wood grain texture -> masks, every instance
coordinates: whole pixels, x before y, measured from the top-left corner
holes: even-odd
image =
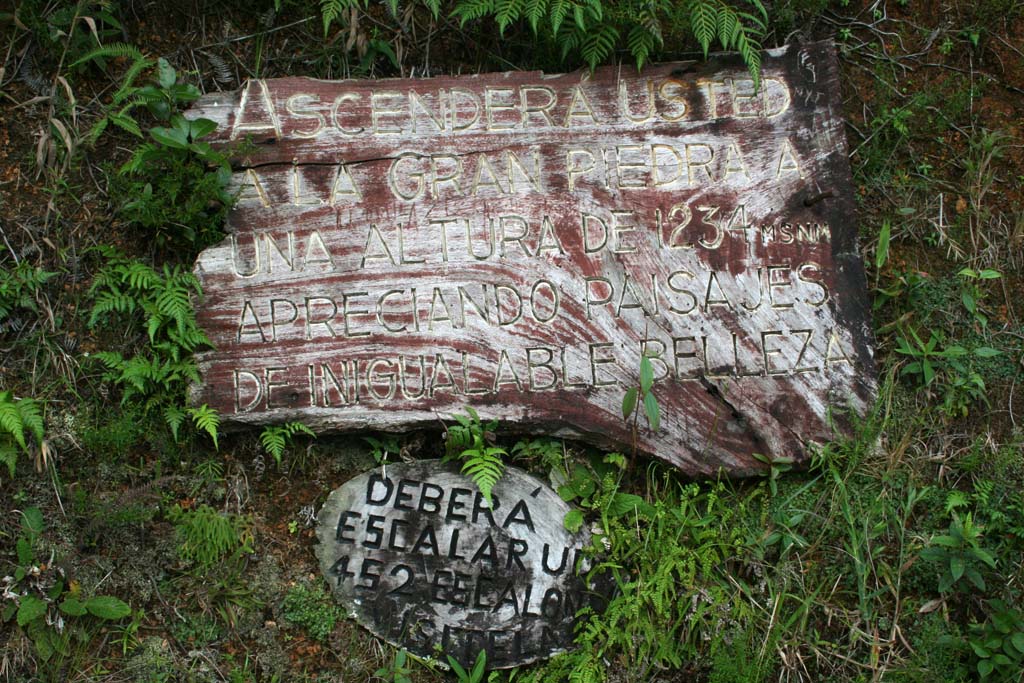
[[[650,453],[692,474],[750,474],[764,470],[753,454],[806,460],[809,443],[828,440],[871,405],[877,388],[865,277],[856,242],[855,210],[838,91],[838,72],[831,43],[817,43],[766,52],[761,90],[756,93],[740,61],[728,56],[707,61],[556,75],[516,72],[430,79],[332,82],[295,78],[251,82],[239,92],[205,95],[190,113],[217,121],[216,145],[253,139],[235,161],[240,200],[229,219],[229,238],[199,255],[195,270],[206,292],[198,316],[216,348],[198,356],[203,379],[192,400],[218,408],[228,423],[255,424],[300,420],[317,430],[404,429],[433,425],[469,405],[510,429],[584,439],[602,447]],[[662,425],[655,433],[641,417],[635,430],[621,418],[622,395],[637,379],[642,352],[654,357]]]

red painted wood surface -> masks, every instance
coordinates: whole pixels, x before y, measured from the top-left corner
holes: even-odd
[[[227,422],[254,424],[300,420],[317,430],[402,429],[433,425],[468,406],[517,430],[575,437],[612,449],[639,449],[695,474],[749,474],[764,468],[753,454],[804,460],[810,443],[827,440],[872,402],[876,387],[871,329],[862,264],[857,250],[852,189],[838,93],[838,71],[830,43],[814,43],[765,53],[760,91],[736,58],[652,66],[639,73],[627,67],[560,75],[518,72],[426,79],[327,82],[296,78],[249,82],[240,92],[206,95],[190,113],[217,121],[217,144],[253,143],[235,152],[240,201],[229,219],[229,238],[201,254],[195,267],[205,293],[199,320],[217,348],[199,355],[203,381],[192,399],[216,407]],[[653,357],[662,428],[653,432],[641,416],[636,433],[621,415],[623,393],[636,384],[643,350]]]

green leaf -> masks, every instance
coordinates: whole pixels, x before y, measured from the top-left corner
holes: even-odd
[[[623,398],[622,407],[622,412],[624,420],[628,420],[636,408],[638,396],[638,387],[633,387],[627,390]]]
[[[155,127],[150,130],[150,134],[153,139],[159,143],[171,148],[184,150],[188,148],[188,137],[186,132],[176,128]]]
[[[983,679],[988,677],[994,671],[994,666],[990,660],[986,659],[981,659],[977,664],[977,669],[979,674]]]
[[[653,431],[657,431],[660,426],[660,409],[657,401],[653,394],[647,393],[644,397],[644,408],[650,427]]]
[[[931,384],[935,377],[935,371],[930,361],[926,358],[921,360],[921,366],[923,371],[924,381],[926,386]]]
[[[649,393],[653,385],[653,367],[649,358],[645,356],[641,359],[640,366],[640,385],[641,391],[645,394]]]
[[[450,665],[452,669],[456,674],[457,678],[461,681],[467,680],[468,676],[466,671],[452,656],[448,655],[447,658]]]
[[[486,667],[486,650],[481,649],[477,657],[472,671],[470,674],[470,681],[481,681]]]
[[[79,600],[73,597],[69,597],[59,604],[60,611],[71,616],[75,616],[76,617],[85,615],[87,612],[85,605]]]
[[[880,269],[884,265],[888,258],[891,230],[891,222],[886,219],[883,223],[880,234],[878,247],[876,253],[876,269]]]
[[[110,596],[96,596],[87,600],[83,603],[85,607],[92,615],[105,620],[117,620],[125,617],[131,615],[131,609],[129,605],[116,597]]]
[[[1010,641],[1012,645],[1019,653],[1024,654],[1024,633],[1020,632],[1016,632],[1010,636]]]
[[[997,356],[1002,355],[1002,351],[991,347],[982,346],[974,349],[974,355],[984,358],[989,358]]]
[[[989,552],[981,548],[975,548],[973,551],[973,555],[990,567],[994,569],[996,565],[996,560]]]
[[[22,627],[36,619],[41,617],[47,612],[47,606],[46,602],[32,595],[28,595],[21,597],[17,615],[17,624]]]
[[[190,121],[190,135],[192,140],[194,141],[211,133],[217,128],[216,122],[205,118],[199,118]]]
[[[18,538],[16,544],[18,564],[24,567],[33,564],[34,555],[32,551],[32,547],[28,540],[24,538]]]
[[[607,508],[607,513],[610,517],[615,518],[631,513],[635,510],[641,510],[644,508],[649,507],[642,497],[632,494],[617,492],[612,496]]]
[[[176,71],[167,60],[162,57],[158,59],[157,65],[158,81],[161,88],[167,89],[173,86],[177,79]]]
[[[36,507],[29,507],[23,511],[22,515],[21,524],[22,529],[29,538],[33,539],[39,535],[43,530],[45,525],[43,516],[41,510]]]
[[[582,511],[578,509],[573,509],[568,513],[567,513],[563,521],[564,528],[571,533],[577,533],[582,526],[584,521],[584,516]]]
[[[966,566],[966,564],[963,558],[958,556],[953,556],[950,561],[950,570],[954,581],[958,581],[963,576]]]

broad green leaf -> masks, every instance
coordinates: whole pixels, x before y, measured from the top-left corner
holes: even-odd
[[[31,544],[24,538],[17,538],[16,547],[18,562],[19,565],[26,566],[33,564],[33,558],[34,560]]]
[[[995,568],[996,564],[995,558],[987,551],[981,548],[974,548],[973,554],[979,559],[991,568]]]
[[[926,386],[931,384],[935,377],[935,372],[931,362],[927,359],[923,359],[921,362],[925,384]]]
[[[950,570],[954,581],[959,580],[963,575],[966,567],[966,563],[962,557],[952,557],[950,561]]]
[[[626,420],[632,415],[636,407],[638,395],[638,390],[635,386],[627,390],[623,398],[622,409],[623,418]]]
[[[483,675],[486,665],[486,651],[482,648],[477,657],[469,679],[471,681],[482,681]]]
[[[660,427],[660,409],[657,401],[653,394],[647,393],[644,397],[644,408],[650,427],[653,431],[657,431]]]
[[[1001,355],[1003,351],[990,347],[982,346],[974,349],[974,354],[979,357],[985,358],[989,358]]]
[[[564,526],[570,533],[576,533],[582,526],[584,519],[582,511],[578,509],[573,509],[568,513],[567,513],[563,521]]]
[[[23,511],[21,522],[21,526],[26,535],[32,538],[36,537],[44,530],[44,519],[42,513],[38,507],[29,507]]]
[[[91,614],[99,618],[107,620],[115,620],[123,618],[131,614],[131,609],[129,605],[116,597],[110,596],[95,596],[85,601],[84,606]]]
[[[24,626],[36,619],[41,617],[46,613],[47,607],[46,602],[32,595],[27,595],[21,597],[17,615],[17,622],[19,626]]]
[[[171,148],[184,150],[188,148],[188,140],[187,133],[178,129],[173,128],[155,127],[150,130],[151,137],[159,143]]]
[[[468,679],[468,675],[466,671],[452,656],[448,655],[447,658],[450,665],[452,669],[456,674],[458,680],[463,681]]]
[[[59,610],[71,616],[82,616],[86,614],[87,610],[84,604],[76,598],[72,597],[68,597],[63,602],[59,604]]]
[[[983,679],[991,675],[994,669],[993,663],[987,659],[980,659],[977,664],[977,668],[978,672]]]
[[[167,89],[174,85],[177,79],[175,70],[167,60],[162,57],[158,59],[157,69],[158,73],[158,81],[161,88]]]
[[[620,494],[616,493],[608,503],[608,515],[612,517],[621,517],[626,514],[631,512],[644,504],[643,499],[634,494]]]
[[[208,119],[193,119],[190,126],[188,127],[188,131],[192,138],[195,140],[211,133],[217,129],[217,123]]]
[[[1012,645],[1019,653],[1024,654],[1024,633],[1016,632],[1010,636],[1010,641]]]
[[[888,257],[891,232],[891,221],[885,220],[880,231],[879,242],[876,254],[876,269],[880,269],[885,263]]]
[[[641,391],[645,394],[649,393],[653,385],[653,367],[649,358],[645,356],[641,359],[640,368],[640,385]]]

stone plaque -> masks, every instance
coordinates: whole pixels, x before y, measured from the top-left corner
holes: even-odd
[[[514,429],[580,438],[613,449],[639,449],[694,474],[763,472],[754,454],[803,460],[810,442],[826,440],[872,402],[876,389],[872,336],[838,90],[838,69],[830,42],[766,51],[759,89],[736,57],[650,66],[640,73],[628,66],[561,75],[517,72],[425,79],[332,82],[295,78],[249,82],[240,92],[207,94],[190,113],[217,121],[217,145],[252,139],[254,149],[235,161],[239,202],[229,220],[229,238],[200,254],[195,270],[206,293],[198,317],[216,348],[198,355],[203,380],[193,399],[218,409],[227,424],[302,421],[317,430],[402,429],[431,425],[468,405]],[[641,354],[652,357],[662,420],[656,432],[641,417],[637,430],[620,415],[623,393],[637,384]]]
[[[595,600],[578,572],[585,565],[582,549],[590,542],[588,533],[569,534],[562,522],[570,508],[549,486],[517,469],[509,468],[495,487],[490,506],[471,481],[458,472],[457,466],[424,461],[392,465],[358,476],[332,492],[318,517],[318,559],[335,595],[358,621],[382,638],[417,655],[441,658],[447,653],[469,667],[481,649],[486,651],[489,668],[510,667],[547,657],[572,647],[575,613]]]

